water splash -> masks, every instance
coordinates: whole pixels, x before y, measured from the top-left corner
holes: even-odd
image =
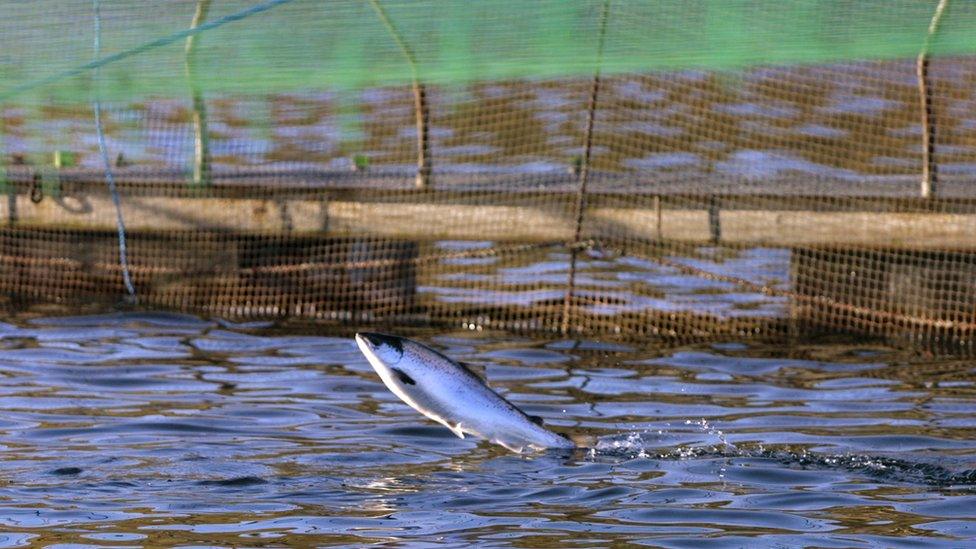
[[[595,458],[602,455],[622,455],[631,456],[634,458],[647,458],[651,457],[647,452],[647,448],[643,437],[643,433],[633,432],[625,435],[621,438],[617,436],[601,438],[594,447],[590,448],[588,454],[590,458]]]
[[[723,431],[716,428],[709,424],[705,418],[702,418],[698,421],[686,420],[684,425],[697,425],[700,431],[709,435],[716,437],[723,447],[733,450],[736,450],[735,445],[728,441]]]

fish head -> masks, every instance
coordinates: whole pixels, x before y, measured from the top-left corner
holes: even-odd
[[[358,346],[374,369],[381,378],[395,393],[408,392],[416,383],[414,378],[417,373],[408,371],[417,367],[416,361],[403,359],[408,354],[410,341],[397,336],[379,333],[363,332],[356,334],[355,338]]]

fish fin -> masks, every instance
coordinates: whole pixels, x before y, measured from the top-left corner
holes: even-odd
[[[432,420],[442,425],[448,429],[454,434],[463,440],[465,438],[463,430],[460,422],[453,425],[444,419],[436,415],[431,414],[426,412],[421,412],[426,416]]]
[[[412,378],[402,370],[394,367],[390,367],[390,369],[399,379],[403,383],[410,385],[416,385],[416,381]]]
[[[544,420],[541,416],[529,415],[528,417],[531,421],[537,425],[542,426],[544,426]]]
[[[459,362],[455,361],[455,362],[459,368],[470,376],[484,385],[488,385],[487,384],[484,374],[483,369],[475,366],[469,363],[463,362]],[[476,368],[481,371],[480,376],[476,369]]]
[[[523,453],[526,447],[525,445],[516,445],[510,442],[502,440],[498,438],[495,438],[490,441],[500,445],[512,452],[519,454]]]

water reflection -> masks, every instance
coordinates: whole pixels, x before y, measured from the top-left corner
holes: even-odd
[[[580,313],[605,317],[611,322],[627,314],[682,313],[704,315],[720,320],[739,318],[786,318],[789,306],[787,297],[766,295],[759,291],[721,280],[693,275],[650,258],[594,251],[577,260],[575,283]],[[568,278],[570,256],[561,245],[507,256],[491,256],[471,262],[448,258],[430,266],[430,272],[421,274],[417,293],[428,308],[434,310],[443,304],[465,306],[525,308],[526,312],[563,299]],[[683,265],[716,275],[744,280],[755,286],[790,290],[791,252],[785,248],[751,248],[740,250],[703,246],[685,250],[686,255],[665,257]],[[445,249],[439,242],[436,248]]]
[[[593,151],[595,171],[650,173],[670,178],[766,179],[787,174],[852,181],[864,177],[918,175],[921,152],[915,69],[913,60],[780,68],[758,68],[740,73],[679,72],[608,77],[601,92]],[[259,166],[284,169],[352,169],[355,155],[366,157],[371,168],[411,173],[415,169],[416,135],[411,89],[406,87],[371,89],[356,94],[323,92],[281,94],[267,97],[225,96],[208,99],[210,145],[214,170]],[[438,171],[457,173],[565,173],[582,151],[588,82],[557,80],[478,83],[461,88],[429,88],[431,147]],[[192,102],[160,99],[110,108],[105,112],[109,146],[137,167],[191,169],[194,145]],[[87,110],[56,106],[32,107],[8,106],[3,112],[7,154],[38,161],[57,149],[75,151],[81,166],[98,168],[97,147]],[[974,58],[944,58],[933,64],[932,75],[937,113],[940,172],[948,177],[973,176],[974,146]]]

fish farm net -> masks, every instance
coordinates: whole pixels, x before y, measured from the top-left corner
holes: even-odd
[[[582,336],[709,338],[840,332],[972,347],[976,318],[976,3],[950,0],[482,0],[206,1],[38,0],[0,4],[0,139],[4,200],[0,199],[0,290],[14,308],[30,302],[136,302],[142,307],[242,318],[306,319],[346,323],[421,324],[567,333]]]

